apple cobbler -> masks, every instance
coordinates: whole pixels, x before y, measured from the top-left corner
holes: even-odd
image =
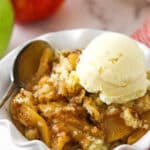
[[[79,80],[75,71],[78,60],[81,50],[76,50],[72,51],[68,50],[64,50],[60,51],[55,51],[54,58],[50,61],[46,56],[45,62],[41,61],[42,71],[43,74],[39,78],[31,79],[24,89],[20,89],[19,93],[14,97],[10,104],[10,112],[13,120],[18,129],[22,132],[25,137],[30,140],[37,139],[41,140],[49,147],[53,150],[104,150],[111,149],[121,144],[126,143],[131,144],[135,142],[145,134],[150,129],[150,94],[148,91],[144,97],[122,104],[113,104],[107,105],[101,101],[98,94],[93,94],[88,92],[79,84]],[[49,54],[43,54],[44,57]]]

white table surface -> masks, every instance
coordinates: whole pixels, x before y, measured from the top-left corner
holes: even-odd
[[[51,17],[46,20],[30,24],[22,25],[15,25],[14,28],[10,44],[8,51],[12,50],[12,49],[26,41],[32,38],[45,33],[50,32],[61,30],[76,28],[94,28],[114,31],[121,32],[128,34],[130,34],[138,28],[150,14],[150,5],[149,0],[65,0],[65,2],[55,14],[55,15]]]

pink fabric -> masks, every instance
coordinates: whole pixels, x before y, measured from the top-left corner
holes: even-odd
[[[141,27],[134,32],[131,36],[135,39],[143,43],[149,47],[150,47],[150,16],[145,22],[142,27]]]

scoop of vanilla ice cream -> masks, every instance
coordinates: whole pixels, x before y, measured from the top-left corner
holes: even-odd
[[[93,40],[86,48],[82,53],[80,57],[79,63],[77,65],[76,72],[80,80],[80,84],[89,92],[95,93],[100,92],[100,97],[102,101],[108,104],[113,103],[124,103],[142,96],[145,94],[149,83],[146,77],[146,70],[144,58],[144,55],[142,51],[135,41],[127,36],[117,33],[104,33]]]

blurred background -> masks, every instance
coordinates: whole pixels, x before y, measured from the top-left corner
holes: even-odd
[[[130,35],[132,33],[143,24],[143,23],[150,15],[150,0],[41,0],[10,0],[13,9],[14,17],[13,25],[12,30],[12,34],[9,34],[10,38],[10,42],[8,42],[9,46],[8,47],[8,51],[12,50],[12,49],[26,41],[44,33],[51,32],[68,29],[79,28],[95,28],[104,30],[108,30],[125,33]],[[9,0],[0,0],[3,1],[9,1]]]

